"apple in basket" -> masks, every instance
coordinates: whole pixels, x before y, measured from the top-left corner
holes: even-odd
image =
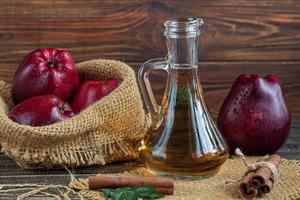
[[[71,106],[75,112],[79,112],[86,108],[93,103],[105,96],[106,96],[119,86],[120,82],[120,80],[116,79],[109,79],[107,80],[88,80],[82,83],[72,99]]]
[[[20,124],[24,125],[39,126],[48,125],[70,118],[75,115],[72,109],[68,103],[61,100],[53,95],[44,95],[32,97],[23,101],[16,106],[12,109],[9,115],[12,120]]]
[[[33,51],[26,56],[21,63],[15,74],[13,82],[12,91],[15,102],[20,102],[31,97],[36,96],[50,94],[56,96],[62,100],[66,101],[70,97],[80,84],[79,76],[75,68],[74,63],[70,54],[68,51],[52,48],[46,49],[38,49]]]
[[[12,87],[12,94],[15,101],[17,104],[10,113],[10,118],[17,123],[25,125],[38,126],[47,125],[70,118],[93,103],[112,92],[116,88],[120,85],[120,80],[111,78],[106,80],[87,80],[80,85],[80,80],[73,61],[69,52],[68,51],[52,48],[47,48],[43,49],[38,49],[33,51],[26,56],[21,63],[15,74]],[[72,102],[72,107],[66,102],[68,99]]]

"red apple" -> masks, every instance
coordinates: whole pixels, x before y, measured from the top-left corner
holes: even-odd
[[[45,95],[33,97],[23,101],[17,105],[13,108],[9,115],[12,120],[18,123],[23,125],[40,126],[52,124],[60,121],[65,120],[75,115],[72,109],[69,104],[61,100],[53,95]]]
[[[286,101],[281,83],[275,75],[269,75],[264,78],[254,74],[249,75],[245,74],[241,74],[235,81],[221,108],[218,119],[218,125],[221,131],[227,140],[232,151],[237,147],[241,149],[243,153],[250,155],[263,155],[272,153],[279,149],[283,145],[287,138],[290,130],[291,122],[291,116]]]
[[[82,83],[79,88],[76,92],[72,100],[71,105],[74,111],[78,113],[79,112],[98,100],[107,95],[111,92],[116,88],[117,88],[120,82],[119,80],[115,79],[111,79],[107,80],[102,80],[98,81],[88,80]]]
[[[52,94],[65,101],[70,97],[75,90],[76,90],[80,83],[79,77],[74,65],[74,63],[69,52],[67,51],[51,48],[47,49],[39,49],[35,50],[26,56],[20,65],[15,74],[12,91],[15,102],[19,102],[34,96],[45,95],[47,94],[52,95]]]

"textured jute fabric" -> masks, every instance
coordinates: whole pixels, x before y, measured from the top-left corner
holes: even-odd
[[[175,191],[173,196],[166,196],[165,199],[176,200],[222,200],[243,199],[239,190],[239,186],[241,178],[247,170],[243,162],[240,158],[235,157],[232,159],[228,159],[215,176],[200,180],[175,180]],[[279,179],[270,193],[257,198],[258,199],[283,200],[293,200],[300,199],[300,161],[296,160],[289,160],[283,159],[278,169],[279,171]],[[73,179],[69,186],[74,189],[80,189],[79,194],[88,199],[105,199],[101,192],[88,190],[88,179]],[[144,167],[127,173],[119,174],[116,175],[126,175],[130,174],[137,175],[149,176],[151,175]],[[253,163],[259,158],[255,157],[247,157],[247,162]]]
[[[76,67],[80,75],[82,80],[93,80],[109,78],[117,78],[122,80],[121,84],[112,92],[70,119],[47,126],[35,127],[20,125],[9,119],[8,114],[11,109],[14,105],[11,93],[11,86],[5,82],[0,81],[0,143],[5,154],[11,157],[21,166],[26,168],[33,167],[44,167],[49,168],[63,166],[70,166],[74,167],[98,164],[105,164],[115,161],[136,159],[138,155],[135,150],[135,145],[137,141],[143,137],[146,129],[146,120],[134,72],[129,66],[119,61],[105,60],[92,60],[77,64]]]

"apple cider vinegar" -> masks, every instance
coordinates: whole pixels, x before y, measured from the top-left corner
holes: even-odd
[[[199,27],[202,21],[199,19],[188,19],[169,20],[165,24],[166,28],[165,35],[167,36],[168,56],[168,60],[160,59],[156,59],[146,62],[141,68],[138,76],[141,89],[147,107],[152,116],[152,125],[144,139],[141,142],[139,149],[140,154],[148,169],[157,174],[181,178],[200,178],[210,176],[216,173],[221,165],[226,161],[228,154],[226,143],[217,128],[211,117],[203,97],[203,94],[198,75],[197,44],[199,32]],[[166,71],[168,75],[166,87],[161,106],[156,105],[151,89],[149,88],[148,73],[154,69],[162,69]]]
[[[148,135],[144,139],[140,148],[141,155],[147,167],[152,170],[162,173],[172,174],[176,175],[193,176],[197,175],[202,176],[210,175],[216,173],[219,167],[227,158],[227,152],[220,136],[213,133],[213,131],[217,130],[215,126],[209,122],[207,115],[207,110],[206,106],[199,102],[203,100],[202,91],[200,85],[197,81],[198,80],[197,67],[192,67],[183,66],[170,69],[170,76],[166,91],[162,103],[163,116],[159,116],[160,121],[156,122],[149,131]]]

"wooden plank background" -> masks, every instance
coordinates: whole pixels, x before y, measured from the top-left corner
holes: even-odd
[[[33,49],[47,47],[56,47],[70,50],[76,62],[96,58],[107,58],[125,61],[137,70],[144,61],[156,57],[164,57],[166,53],[165,39],[162,33],[164,29],[162,24],[166,20],[174,17],[187,16],[202,17],[205,22],[199,44],[199,56],[201,79],[206,97],[210,99],[208,105],[215,117],[227,93],[235,77],[244,72],[264,74],[276,73],[283,81],[289,105],[294,116],[300,115],[300,66],[300,1],[294,0],[226,0],[210,0],[183,1],[177,0],[163,1],[147,0],[149,1],[131,0],[114,1],[108,0],[94,1],[74,0],[76,1],[58,0],[52,1],[48,0],[12,1],[0,1],[0,79],[11,81],[14,72],[22,58]],[[164,76],[158,72],[153,75],[153,86],[159,100],[164,85]]]
[[[275,73],[282,79],[290,109],[293,115],[293,124],[289,139],[279,152],[283,157],[300,159],[300,77],[300,0],[194,0],[167,0],[163,1],[151,0],[61,0],[0,0],[0,80],[11,82],[14,72],[23,57],[32,50],[38,48],[54,47],[68,49],[72,54],[76,62],[97,58],[105,58],[121,60],[127,63],[137,71],[143,62],[149,59],[166,56],[166,48],[162,25],[165,20],[176,17],[189,16],[202,17],[205,23],[201,29],[202,33],[199,44],[199,60],[201,80],[209,108],[215,118],[223,101],[235,77],[244,72],[262,74]],[[42,183],[65,184],[69,183],[69,175],[63,170],[24,170],[16,166],[15,162],[0,153],[0,183]],[[76,169],[75,173],[82,178],[95,173],[118,172],[140,166],[140,163],[121,163],[100,167],[91,167]],[[164,89],[165,75],[160,72],[155,72],[151,78],[158,101]],[[17,194],[1,194],[0,199],[15,199]]]

